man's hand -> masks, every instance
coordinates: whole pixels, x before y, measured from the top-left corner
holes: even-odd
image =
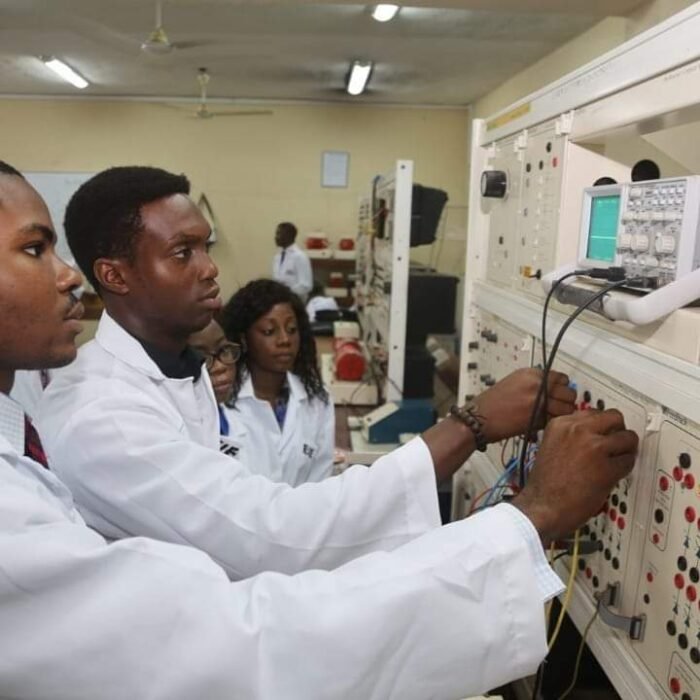
[[[525,487],[512,503],[531,519],[545,544],[568,535],[598,513],[614,485],[629,473],[634,465],[639,440],[634,432],[626,430],[622,414],[614,409],[601,412],[587,411],[571,416],[556,418],[548,425],[532,471]]]
[[[489,443],[526,433],[542,378],[542,371],[535,369],[521,369],[512,373],[475,398],[476,412],[483,418],[484,434]],[[547,408],[549,416],[553,417],[571,414],[575,410],[576,392],[570,388],[568,375],[551,370],[548,377]],[[544,416],[540,415],[535,425],[536,430],[544,426]]]

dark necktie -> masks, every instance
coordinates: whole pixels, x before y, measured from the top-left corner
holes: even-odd
[[[285,257],[286,253],[286,249],[283,249],[281,253],[279,268],[281,269],[284,262]]]
[[[48,469],[48,461],[38,434],[26,413],[24,417],[25,429],[25,456],[27,456]]]

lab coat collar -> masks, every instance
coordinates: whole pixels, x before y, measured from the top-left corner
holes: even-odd
[[[300,379],[294,374],[288,371],[287,376],[287,382],[290,389],[290,399],[298,401],[304,401],[308,400],[308,395]],[[250,373],[247,372],[238,394],[238,399],[245,398],[255,398],[255,396]]]
[[[155,379],[166,379],[164,374],[146,352],[140,342],[125,330],[104,311],[101,317],[95,337],[96,342],[107,352],[135,369]]]
[[[20,404],[4,393],[0,392],[0,439],[4,439],[12,448],[18,454],[23,454],[24,450],[25,436],[24,411]]]

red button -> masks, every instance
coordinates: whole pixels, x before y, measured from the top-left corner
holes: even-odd
[[[691,506],[688,506],[685,510],[685,517],[686,521],[690,523],[694,523],[696,519],[696,513],[695,509]]]
[[[680,681],[676,678],[675,677],[670,679],[669,685],[672,692],[672,693],[676,694],[680,693],[681,687]]]
[[[677,589],[682,590],[685,586],[683,575],[679,573],[675,575],[674,580],[674,584]]]
[[[657,532],[652,535],[652,542],[655,544],[659,544],[660,538]]]
[[[664,475],[662,475],[659,480],[659,486],[660,490],[664,491],[664,492],[668,490],[670,486],[669,478]]]
[[[695,481],[694,477],[692,473],[687,473],[684,477],[683,482],[684,486],[688,489],[693,489],[695,485]]]
[[[682,468],[679,466],[675,466],[673,469],[673,478],[677,481],[681,481],[683,477],[684,474]]]
[[[617,521],[618,528],[621,530],[624,530],[625,528],[625,519],[621,516],[620,516]]]
[[[558,157],[554,156],[552,160],[552,166],[556,168],[558,165]]]
[[[609,512],[609,517],[612,522],[615,522],[617,518],[617,513],[615,509],[613,507]]]
[[[686,593],[687,599],[692,603],[693,601],[694,603],[697,598],[697,592],[694,586],[690,585],[686,588]]]
[[[591,578],[592,576],[592,570],[589,568],[591,567],[586,567],[585,572],[585,574],[587,578]]]
[[[647,571],[646,578],[649,583],[652,583],[654,579],[653,574],[652,572],[648,572]]]

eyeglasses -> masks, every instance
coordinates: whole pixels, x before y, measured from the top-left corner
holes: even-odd
[[[204,362],[207,370],[211,370],[214,364],[217,360],[222,364],[228,366],[234,365],[241,358],[241,346],[236,343],[226,343],[214,353],[208,353],[204,354]]]

